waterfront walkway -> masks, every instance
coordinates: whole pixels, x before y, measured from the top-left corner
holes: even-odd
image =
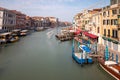
[[[98,54],[104,55],[105,48],[106,47],[101,44],[96,45],[98,46]],[[120,54],[120,52],[118,52],[114,50],[112,50],[109,48],[110,56],[111,56],[113,52],[114,54],[114,56],[117,54],[119,54],[120,57]],[[114,59],[115,61],[116,59],[116,58],[115,56]],[[119,57],[119,62],[120,60],[120,59]]]

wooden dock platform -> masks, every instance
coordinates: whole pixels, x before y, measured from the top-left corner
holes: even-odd
[[[103,55],[97,54],[89,54],[90,57],[98,58],[99,57],[103,57]]]

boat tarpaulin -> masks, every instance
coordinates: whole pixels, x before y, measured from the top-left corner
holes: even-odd
[[[90,53],[91,51],[89,47],[85,45],[80,45],[80,48],[87,53]]]

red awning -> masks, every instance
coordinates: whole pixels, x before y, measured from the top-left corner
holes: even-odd
[[[77,29],[77,31],[73,34],[77,35],[81,33],[83,31],[79,29]]]
[[[82,33],[86,36],[87,36],[93,39],[97,39],[99,37],[95,35],[87,32]]]

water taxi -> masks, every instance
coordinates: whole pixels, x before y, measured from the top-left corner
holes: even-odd
[[[108,59],[110,58],[108,50],[108,49],[107,45],[106,48],[107,50],[105,50],[105,54],[104,57],[99,57],[98,60],[99,63],[102,69],[103,69],[108,73],[115,78],[115,79],[120,80],[120,66],[118,62],[118,55],[116,55],[116,61]],[[113,59],[113,56],[112,57]]]
[[[8,33],[1,33],[0,36],[0,40],[1,44],[4,43],[10,42],[9,41],[11,37],[12,39],[11,32],[6,32]]]
[[[16,29],[12,31],[12,35],[20,36],[20,32],[21,30],[20,29]]]

